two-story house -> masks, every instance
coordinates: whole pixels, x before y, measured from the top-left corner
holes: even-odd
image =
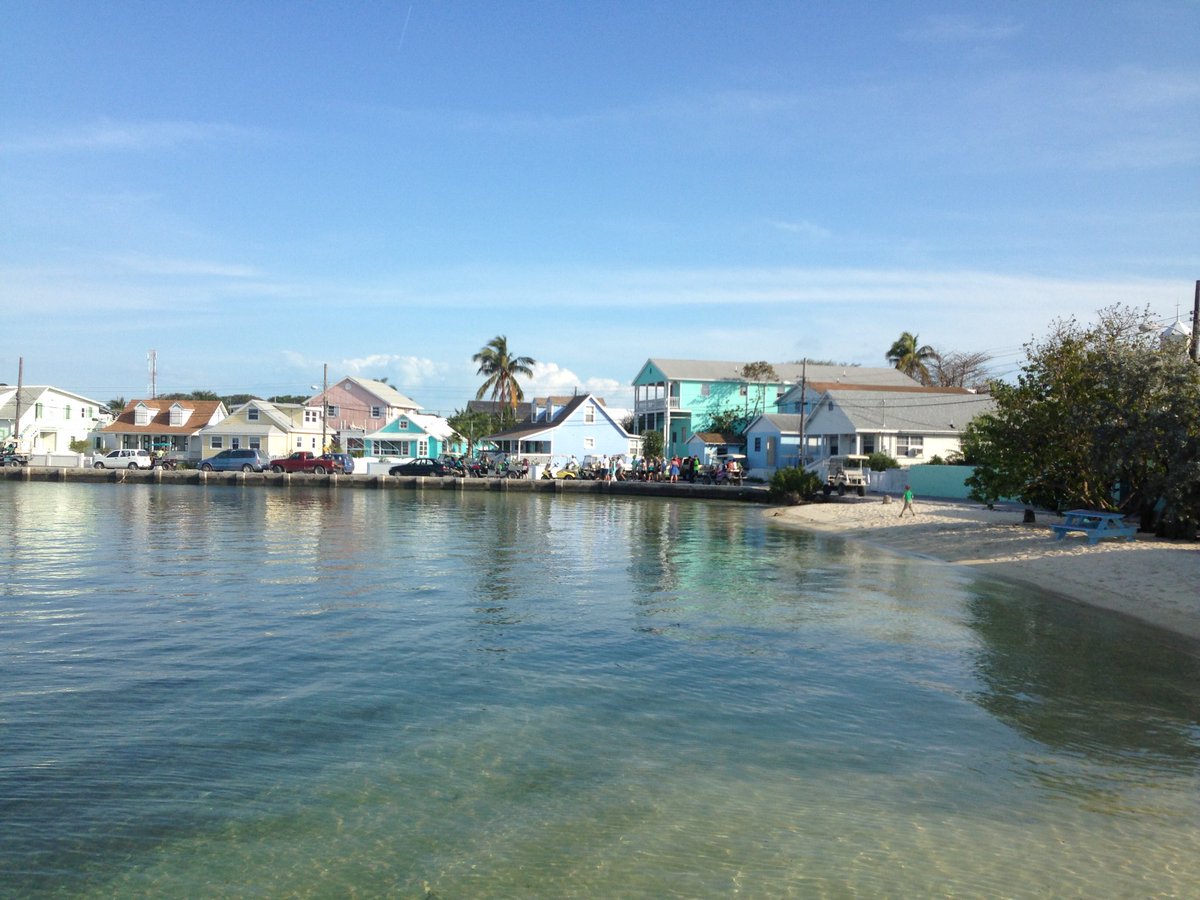
[[[635,429],[640,435],[652,430],[663,434],[665,451],[668,456],[687,453],[686,443],[693,433],[713,431],[718,419],[733,413],[747,423],[762,415],[780,412],[799,412],[780,405],[792,394],[799,396],[800,386],[807,382],[849,382],[861,384],[917,384],[895,369],[820,364],[797,362],[771,364],[766,375],[746,375],[754,372],[755,364],[746,362],[687,360],[650,358],[633,380]]]
[[[258,449],[270,458],[283,457],[296,450],[309,450],[319,453],[322,434],[322,425],[319,409],[296,403],[275,403],[258,399],[253,399],[236,408],[220,421],[202,429],[200,459],[210,457],[225,449]]]
[[[86,439],[95,429],[111,422],[111,416],[105,406],[98,401],[48,385],[23,385],[20,389],[7,385],[0,385],[0,445],[16,441],[22,452],[34,454],[69,453],[71,442]]]
[[[589,457],[612,456],[634,457],[640,453],[640,438],[628,433],[602,399],[589,394],[566,398],[539,398],[533,401],[530,417],[515,426],[487,436],[486,440],[494,444],[496,454],[527,459],[534,463],[564,462],[572,456],[582,461]]]
[[[348,376],[305,401],[307,406],[320,409],[324,403],[328,444],[336,436],[346,453],[364,451],[364,436],[378,430],[401,414],[421,411],[421,406],[385,382]]]

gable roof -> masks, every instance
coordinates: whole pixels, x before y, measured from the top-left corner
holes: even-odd
[[[123,410],[112,423],[99,430],[104,432],[190,435],[198,432],[211,421],[219,411],[224,419],[225,408],[222,401],[208,401],[136,399],[128,402]],[[173,427],[170,423],[170,408],[177,405],[192,412],[183,425]],[[135,410],[140,405],[144,405],[153,411],[148,424],[143,426],[135,424]]]
[[[823,396],[846,416],[857,431],[936,433],[958,431],[977,415],[988,411],[994,406],[990,395],[973,394],[962,389],[933,388],[900,392],[881,390],[845,390],[827,391]],[[809,421],[816,421],[826,406],[823,401],[810,415]]]
[[[810,382],[824,382],[835,383],[917,385],[915,381],[895,368],[833,365],[797,362],[771,363],[779,380],[767,383],[799,383],[804,377]],[[743,382],[748,380],[741,374],[748,361],[723,361],[650,358],[639,372],[639,376],[650,364],[656,367],[668,380],[710,382],[726,381]]]
[[[21,405],[23,414],[35,404],[41,401],[51,390],[61,396],[80,401],[83,405],[94,406],[98,409],[107,409],[106,404],[50,385],[24,385],[20,388],[21,394]],[[16,407],[17,387],[13,385],[0,385],[0,418],[11,419],[16,417]]]
[[[534,405],[531,416],[535,416],[545,409],[544,404],[548,400],[556,404],[562,400],[562,406],[554,405],[549,420],[529,418],[508,429],[488,435],[485,439],[490,441],[503,440],[521,440],[551,431],[567,420],[587,401],[591,402],[599,414],[605,418],[613,428],[630,437],[621,424],[606,407],[602,398],[587,393],[568,397],[538,398],[542,406]]]
[[[474,399],[468,401],[466,409],[470,412],[482,412],[489,415],[498,416],[504,411],[502,405],[499,401],[491,400]],[[532,406],[530,402],[518,402],[514,413],[519,422],[528,419],[531,414]]]
[[[747,434],[760,424],[765,422],[773,427],[782,434],[799,434],[801,423],[804,417],[799,414],[783,414],[773,413],[757,416],[746,429]]]
[[[348,376],[336,383],[350,382],[379,399],[386,406],[405,409],[420,410],[421,406],[389,384],[379,381],[352,376]],[[305,405],[320,405],[322,394],[318,393],[309,398]]]

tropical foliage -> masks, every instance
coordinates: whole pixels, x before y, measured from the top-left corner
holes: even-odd
[[[937,358],[937,352],[929,345],[920,345],[918,336],[905,330],[886,353],[886,359],[897,369],[926,385],[933,383],[929,367]]]
[[[483,437],[499,430],[502,426],[497,418],[483,411],[473,410],[457,410],[447,421],[452,429],[467,442],[467,456],[473,456],[475,444]]]
[[[503,410],[502,416],[509,421],[515,418],[516,405],[525,397],[517,376],[532,377],[535,360],[527,356],[514,356],[509,349],[506,336],[500,335],[495,337],[473,356],[473,361],[478,364],[477,374],[485,376],[485,381],[477,391],[476,399],[481,399],[490,392],[491,397]]]
[[[651,458],[661,456],[664,448],[663,436],[658,430],[650,430],[643,433],[642,450],[642,455],[646,458]]]
[[[794,467],[779,469],[772,475],[769,486],[769,494],[772,502],[781,503],[797,504],[803,499],[813,498],[822,488],[822,478],[813,472]]]
[[[766,361],[756,361],[744,365],[741,372],[742,377],[750,381],[757,382],[778,382],[780,379],[773,365]]]
[[[1119,511],[1140,517],[1143,529],[1176,534],[1193,534],[1200,519],[1200,369],[1180,347],[1159,347],[1148,313],[1114,306],[1101,311],[1098,324],[1084,328],[1072,319],[1056,323],[1047,339],[1026,346],[1027,360],[1015,385],[997,383],[993,386],[994,412],[976,418],[963,433],[963,452],[978,467],[967,482],[975,499],[990,502],[1001,497],[1016,497],[1026,503],[1053,509],[1088,508]]]

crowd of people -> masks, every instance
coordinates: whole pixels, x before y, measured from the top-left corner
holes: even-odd
[[[718,483],[740,483],[744,472],[736,459],[722,459],[708,467],[696,456],[681,457],[630,457],[605,454],[597,457],[588,457],[581,463],[574,454],[561,462],[553,459],[543,467],[543,477],[555,478],[567,473],[575,477],[599,480],[665,482],[672,483],[683,482],[694,483],[701,480]],[[493,471],[503,472],[519,466],[526,474],[530,468],[528,459],[506,458],[492,461]]]

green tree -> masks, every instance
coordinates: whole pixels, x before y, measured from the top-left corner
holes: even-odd
[[[514,356],[508,348],[506,336],[500,335],[495,337],[472,357],[478,365],[477,374],[485,376],[486,380],[477,391],[476,399],[481,399],[490,391],[491,397],[501,408],[504,421],[515,421],[516,406],[524,397],[523,391],[517,379],[518,375],[532,377],[535,360],[527,356]]]
[[[749,424],[749,417],[745,411],[730,407],[719,410],[710,415],[707,430],[724,434],[736,434],[740,435]]]
[[[660,431],[654,430],[646,431],[642,436],[642,454],[643,458],[649,458],[661,456],[664,448],[663,436]]]
[[[107,401],[107,407],[114,416],[119,415],[123,410],[126,405],[127,400],[123,397],[118,397]]]
[[[930,345],[920,345],[918,336],[905,330],[886,353],[886,359],[897,369],[926,385],[930,384],[932,380],[928,365],[937,359],[937,352]]]
[[[1200,514],[1200,370],[1179,347],[1158,347],[1148,311],[1140,313],[1118,306],[1100,311],[1098,324],[1083,328],[1074,319],[1056,323],[1047,339],[1026,346],[1027,359],[1015,385],[993,384],[994,410],[969,423],[963,437],[963,454],[978,467],[967,481],[975,498],[989,503],[1001,497],[1017,497],[1025,503],[1055,509],[1078,507],[1120,511],[1138,516],[1145,530],[1158,524],[1174,533],[1193,531]]]
[[[467,442],[467,455],[472,457],[475,444],[483,437],[500,429],[499,423],[495,417],[483,411],[468,410],[458,410],[447,421],[451,428]]]

